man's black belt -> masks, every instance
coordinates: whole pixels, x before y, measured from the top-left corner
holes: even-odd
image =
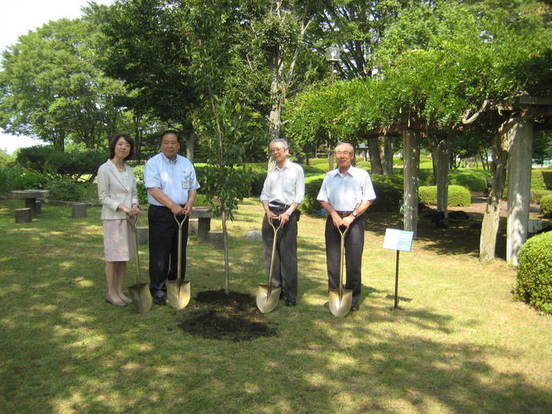
[[[273,202],[269,202],[269,207],[277,209],[287,209],[291,206],[275,201],[271,201]]]

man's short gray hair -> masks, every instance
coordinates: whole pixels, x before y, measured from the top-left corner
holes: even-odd
[[[354,156],[355,152],[355,148],[354,147],[351,143],[345,142],[338,142],[338,143],[335,148],[336,149],[341,146],[346,146],[350,147],[351,151],[351,152]]]
[[[284,148],[287,149],[289,148],[289,145],[286,139],[282,138],[275,138],[270,141],[269,146],[270,148],[273,144],[280,143],[281,143]]]

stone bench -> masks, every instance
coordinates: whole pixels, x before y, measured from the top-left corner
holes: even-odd
[[[14,190],[10,192],[12,198],[17,199],[25,199],[25,207],[31,209],[31,213],[32,217],[35,217],[42,212],[41,205],[37,205],[39,202],[36,200],[41,200],[47,197],[49,192],[46,190],[36,190],[31,189],[27,190]]]
[[[213,218],[213,214],[208,207],[194,207],[191,214],[190,218],[194,219],[198,219],[197,225],[197,229],[198,241],[207,241],[209,237],[211,219]]]

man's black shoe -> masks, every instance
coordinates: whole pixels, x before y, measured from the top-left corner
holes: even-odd
[[[296,306],[296,302],[294,301],[292,301],[288,299],[285,302],[286,306]]]
[[[153,298],[153,302],[158,305],[162,306],[166,305],[166,297],[154,296]]]
[[[359,305],[357,304],[353,305],[352,304],[350,311],[352,312],[359,311]]]

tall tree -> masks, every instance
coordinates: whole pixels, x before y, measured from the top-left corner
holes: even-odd
[[[31,135],[51,143],[58,149],[63,150],[66,138],[83,143],[89,148],[105,144],[105,136],[111,134],[122,112],[114,105],[114,97],[125,92],[123,84],[106,76],[96,65],[97,57],[95,50],[92,46],[95,28],[85,21],[61,19],[47,24],[38,29],[20,37],[17,43],[6,50],[2,58],[3,69],[0,73],[0,126],[9,133]]]

